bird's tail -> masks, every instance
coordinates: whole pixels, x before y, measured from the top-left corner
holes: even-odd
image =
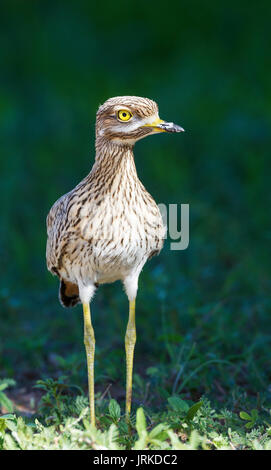
[[[80,301],[79,294],[78,286],[77,285],[62,279],[60,282],[59,293],[59,297],[61,304],[65,307],[72,307],[74,306]]]

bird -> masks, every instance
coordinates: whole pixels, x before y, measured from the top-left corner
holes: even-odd
[[[139,276],[146,261],[161,251],[166,233],[166,225],[163,221],[159,208],[138,177],[135,164],[133,150],[135,142],[149,135],[161,133],[178,133],[185,130],[180,126],[160,119],[157,103],[151,99],[134,96],[117,96],[109,99],[99,106],[96,117],[95,160],[90,173],[72,190],[58,199],[51,208],[46,219],[47,229],[46,262],[48,270],[59,277],[59,300],[64,307],[73,307],[78,303],[82,303],[84,323],[84,343],[86,352],[88,381],[88,390],[91,424],[96,427],[94,385],[94,371],[95,337],[91,318],[90,303],[99,285],[118,281],[122,282],[129,301],[128,321],[125,337],[126,369],[126,406],[125,410],[126,422],[130,424],[134,351],[136,340],[135,307]]]

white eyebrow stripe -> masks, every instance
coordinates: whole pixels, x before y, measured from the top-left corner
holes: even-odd
[[[137,129],[142,126],[146,124],[150,124],[159,118],[158,113],[156,113],[152,115],[145,118],[140,119],[142,118],[133,117],[133,119],[129,122],[125,122],[124,120],[123,124],[120,124],[116,126],[114,126],[114,131],[119,132],[128,133]],[[125,108],[120,108],[123,109]]]
[[[122,110],[127,111],[132,114],[133,114],[131,110],[129,109],[130,108],[124,105],[123,106],[119,105],[114,107],[114,111],[117,111],[115,112]]]

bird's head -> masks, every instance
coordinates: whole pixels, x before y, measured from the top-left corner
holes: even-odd
[[[100,106],[97,113],[96,128],[96,136],[104,138],[115,142],[119,144],[132,145],[138,140],[148,135],[163,132],[183,132],[183,128],[171,122],[166,122],[159,118],[158,107],[156,103],[150,99],[133,96],[123,96],[108,99],[104,104]]]

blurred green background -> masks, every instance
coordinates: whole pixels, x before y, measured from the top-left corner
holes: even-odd
[[[181,124],[187,132],[181,135],[158,135],[139,142],[135,147],[136,163],[140,178],[158,203],[190,203],[190,245],[186,251],[170,251],[167,243],[160,256],[147,264],[141,276],[137,305],[137,322],[138,336],[135,362],[137,399],[141,401],[144,386],[150,383],[157,401],[166,394],[181,392],[193,398],[205,393],[224,402],[235,388],[255,398],[259,393],[270,396],[270,356],[270,123],[271,90],[270,83],[270,2],[218,1],[95,2],[29,1],[9,1],[1,5],[1,78],[0,101],[1,155],[1,222],[0,235],[1,281],[0,375],[15,378],[19,386],[31,384],[39,377],[66,373],[86,388],[86,378],[81,307],[65,311],[58,303],[58,281],[47,272],[45,263],[46,215],[56,199],[73,188],[90,170],[94,160],[94,128],[96,108],[109,97],[129,94],[149,97],[158,102],[161,118]],[[105,390],[108,383],[114,383],[111,390],[113,396],[123,398],[125,369],[123,341],[127,318],[127,301],[120,284],[100,288],[93,302],[93,320],[96,333],[96,374],[97,390]]]

